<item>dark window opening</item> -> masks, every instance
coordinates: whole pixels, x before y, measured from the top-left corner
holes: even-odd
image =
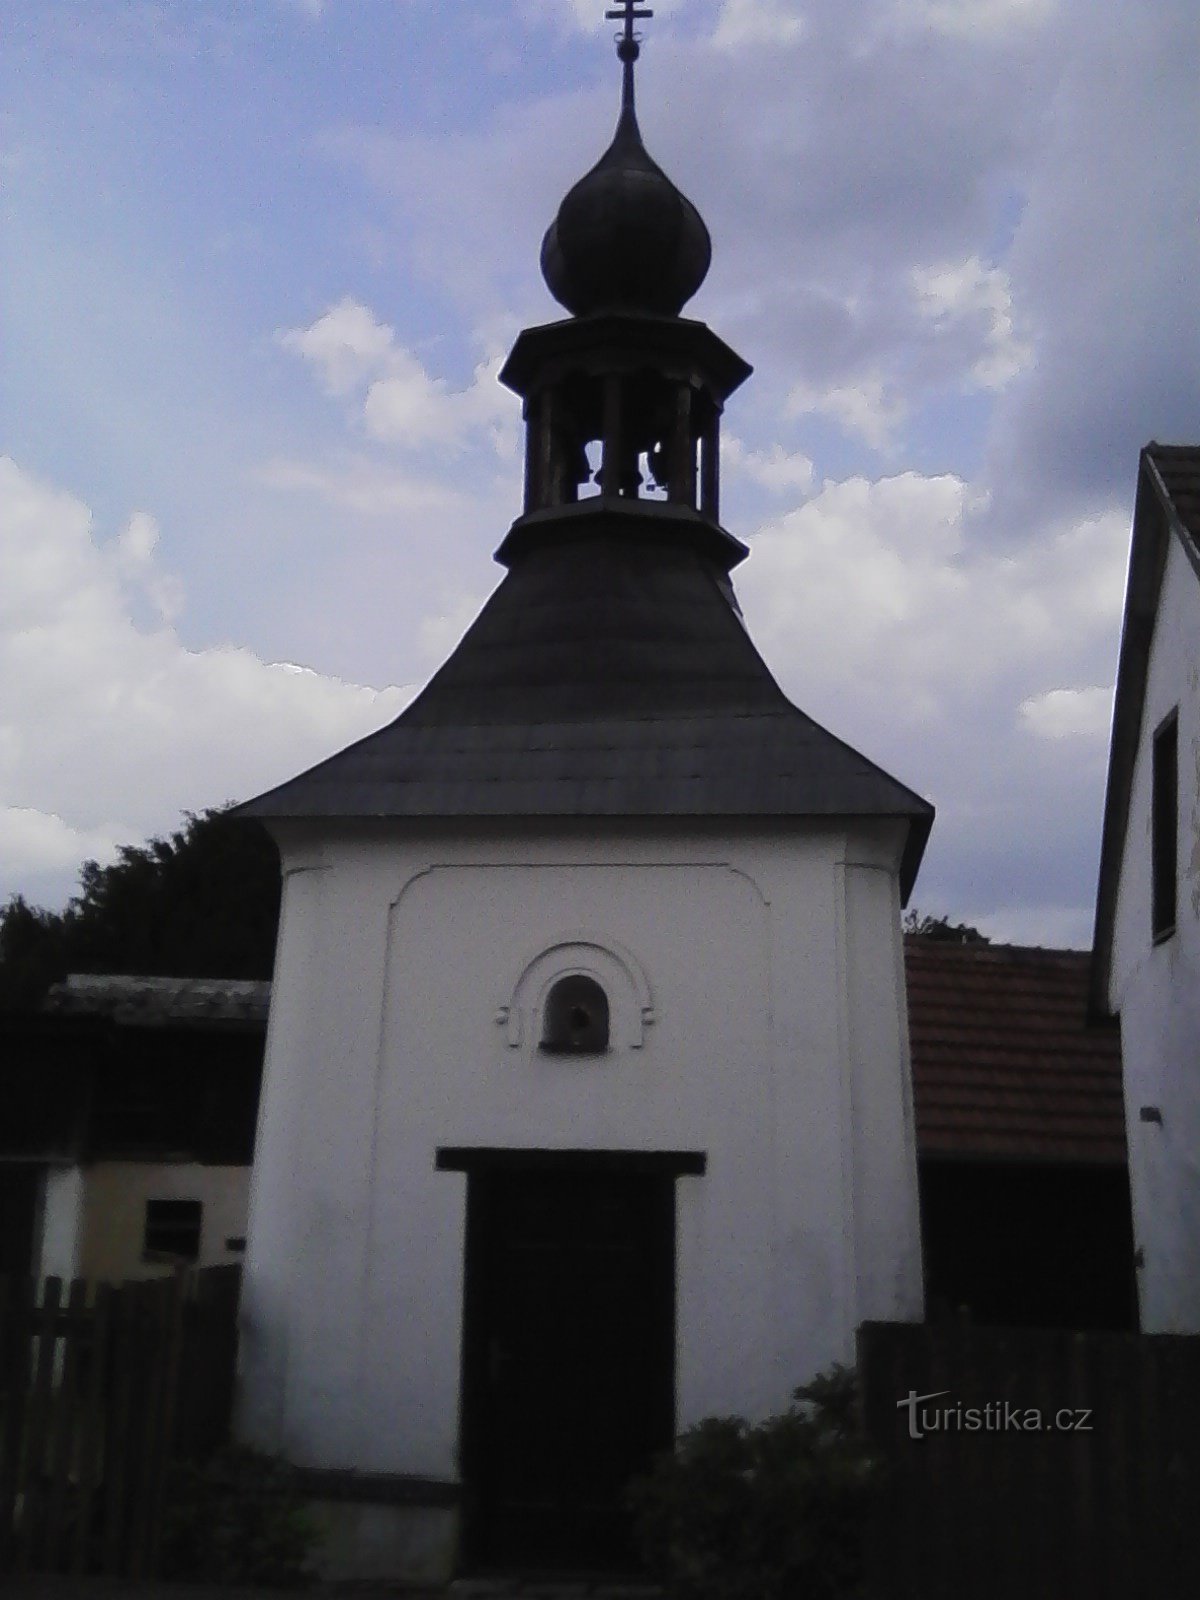
[[[1155,939],[1165,938],[1173,932],[1176,923],[1178,805],[1177,712],[1173,711],[1155,733],[1152,760],[1152,824],[1151,831],[1152,877],[1152,932]]]
[[[199,1200],[148,1200],[146,1204],[143,1259],[156,1260],[167,1258],[174,1260],[195,1261],[199,1258],[203,1206]]]
[[[555,1053],[592,1054],[607,1051],[609,1039],[609,1010],[607,996],[599,983],[587,976],[577,974],[562,978],[554,984],[546,1000],[541,1049]]]

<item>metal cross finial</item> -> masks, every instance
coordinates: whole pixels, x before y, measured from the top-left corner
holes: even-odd
[[[640,53],[639,41],[633,26],[635,20],[650,19],[653,15],[652,10],[634,0],[621,0],[620,8],[606,11],[606,19],[623,21],[625,31],[618,37],[617,54],[624,67],[622,104],[632,112],[634,94],[633,87],[633,65]]]
[[[607,11],[605,15],[607,20],[619,20],[624,22],[624,32],[619,42],[619,53],[632,47],[636,50],[637,42],[633,29],[634,20],[649,19],[654,13],[648,8],[637,4],[637,0],[622,0],[620,8]]]

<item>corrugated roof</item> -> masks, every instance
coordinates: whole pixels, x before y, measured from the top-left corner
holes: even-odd
[[[1089,952],[953,943],[909,936],[905,943],[912,1067],[920,1155],[1014,1160],[1122,1163],[1126,1154],[1119,1032],[1113,1025],[1088,1022]]]
[[[679,530],[599,508],[593,516],[574,518],[570,537],[550,537],[516,561],[450,658],[422,693],[392,724],[240,809],[242,815],[260,817],[894,816],[910,822],[910,841],[902,875],[908,893],[932,819],[932,807],[789,703],[746,633],[726,574]]]
[[[265,980],[220,979],[101,974],[72,974],[63,982],[51,987],[42,1004],[43,1011],[59,1015],[108,1017],[123,1025],[147,1026],[229,1024],[265,1026],[269,1010],[271,983]]]
[[[1200,580],[1200,445],[1162,445],[1152,440],[1141,452],[1135,503],[1117,675],[1101,841],[1090,1002],[1096,1015],[1107,1014],[1113,930],[1134,770],[1139,746],[1150,654],[1170,539],[1177,539],[1196,576]]]

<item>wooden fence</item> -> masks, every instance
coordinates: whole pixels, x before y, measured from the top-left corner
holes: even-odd
[[[883,1499],[870,1553],[875,1595],[884,1600],[1065,1600],[1195,1599],[1200,1593],[1200,1338],[877,1323],[859,1330],[859,1360],[867,1430],[884,1457]]]
[[[173,1459],[200,1457],[221,1442],[228,1429],[232,1402],[239,1268],[233,1267],[178,1274],[171,1278],[113,1286],[73,1281],[64,1297],[62,1281],[49,1277],[40,1291],[32,1279],[0,1279],[0,1571],[101,1572],[131,1577],[152,1576],[156,1570],[168,1467]]]

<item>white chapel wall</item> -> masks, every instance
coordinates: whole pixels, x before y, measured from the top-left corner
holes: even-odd
[[[1200,583],[1176,537],[1171,537],[1150,656],[1140,741],[1133,780],[1114,931],[1110,1005],[1120,1013],[1135,1240],[1143,1261],[1138,1273],[1140,1317],[1145,1332],[1200,1332],[1200,769]],[[1174,935],[1155,945],[1151,932],[1151,749],[1155,731],[1174,707],[1178,706],[1179,819],[1177,920]],[[1162,1121],[1142,1121],[1142,1108],[1153,1108]]]
[[[733,841],[710,830],[576,834],[387,840],[382,828],[322,844],[301,825],[284,834],[285,898],[252,1196],[245,1304],[243,1430],[311,1465],[456,1476],[466,1176],[434,1168],[439,1146],[698,1150],[707,1154],[706,1174],[677,1180],[678,1426],[715,1412],[762,1414],[786,1405],[794,1386],[834,1359],[853,1359],[853,1330],[860,1317],[920,1315],[920,1268],[895,869],[899,828],[862,829],[848,856],[845,831],[749,832]],[[589,943],[638,968],[651,993],[615,982],[613,1049],[599,1060],[542,1054],[520,983],[537,951],[562,946],[577,965]]]

